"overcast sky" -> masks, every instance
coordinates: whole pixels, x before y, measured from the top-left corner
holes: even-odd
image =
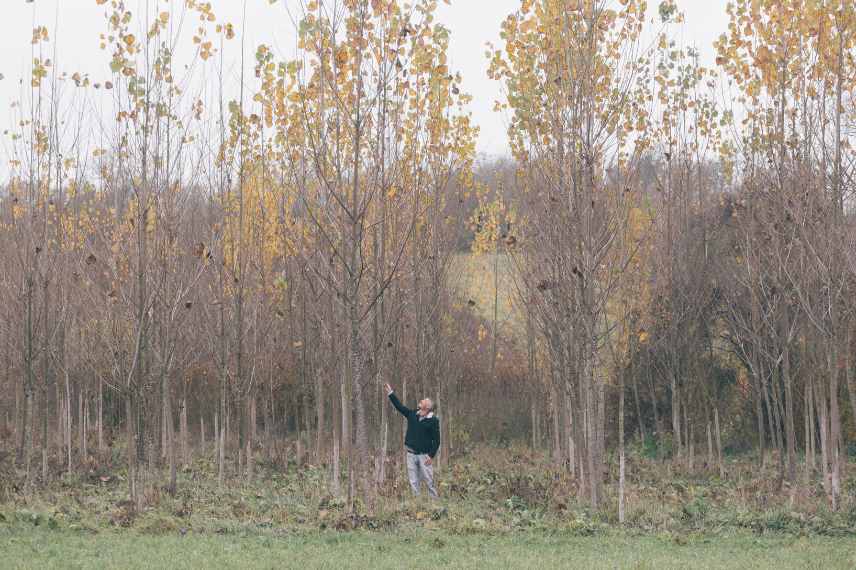
[[[0,82],[0,131],[8,128],[10,121],[9,105],[20,96],[19,78],[24,75],[30,60],[30,39],[34,25],[47,25],[53,38],[58,40],[58,59],[61,70],[88,72],[94,81],[107,79],[107,56],[98,49],[98,34],[104,30],[103,7],[96,6],[95,0],[0,0],[0,72],[4,77]],[[475,122],[482,128],[478,151],[488,154],[503,154],[508,151],[505,139],[506,119],[493,111],[494,102],[501,97],[501,85],[487,78],[486,42],[500,45],[499,32],[501,21],[519,6],[521,0],[453,0],[450,7],[441,2],[438,17],[452,32],[450,55],[451,65],[463,73],[465,90],[474,96],[471,109]],[[270,6],[268,0],[247,0],[247,49],[251,60],[257,43],[271,44],[284,58],[294,54],[294,31],[281,4]],[[686,17],[680,40],[685,46],[696,45],[702,54],[702,64],[713,65],[712,41],[726,29],[725,0],[677,0]],[[233,22],[237,31],[240,25],[243,0],[209,0],[219,20]],[[237,77],[238,59],[236,54],[229,66]],[[132,9],[145,0],[126,0],[126,5]],[[652,16],[659,0],[649,0]]]

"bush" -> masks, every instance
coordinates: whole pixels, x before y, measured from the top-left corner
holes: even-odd
[[[162,535],[175,533],[179,531],[179,524],[175,518],[162,514],[155,513],[139,518],[135,526],[141,533],[149,535]]]
[[[567,530],[571,536],[589,537],[605,531],[609,528],[607,525],[595,521],[584,512],[578,513],[576,517],[567,523]]]
[[[657,439],[652,434],[647,434],[642,443],[641,454],[645,459],[656,460],[659,456],[659,447]]]
[[[686,522],[696,524],[704,522],[711,507],[704,497],[698,496],[683,505],[681,512],[681,518]]]

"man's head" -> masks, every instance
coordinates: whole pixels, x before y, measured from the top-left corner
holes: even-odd
[[[418,406],[418,414],[423,417],[426,416],[433,411],[434,407],[433,401],[429,398],[426,398],[419,401]]]

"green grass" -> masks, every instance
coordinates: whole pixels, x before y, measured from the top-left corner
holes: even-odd
[[[428,568],[620,568],[656,569],[681,568],[722,568],[831,569],[856,567],[856,539],[846,538],[775,536],[757,537],[748,533],[691,536],[610,534],[594,537],[574,537],[539,532],[456,535],[427,529],[390,533],[318,531],[306,533],[277,532],[217,535],[188,533],[151,536],[131,531],[105,531],[94,534],[22,525],[0,526],[0,549],[4,568],[356,568],[402,568],[406,566]]]

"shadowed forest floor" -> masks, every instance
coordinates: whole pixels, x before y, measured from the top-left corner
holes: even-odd
[[[856,476],[845,479],[841,509],[831,513],[819,484],[776,491],[772,466],[762,473],[751,457],[728,459],[725,480],[702,466],[692,472],[636,454],[630,456],[626,522],[618,525],[614,480],[607,483],[607,507],[595,512],[576,499],[574,479],[540,455],[513,448],[481,448],[455,460],[453,466],[437,470],[442,499],[437,502],[410,499],[399,466],[391,465],[393,479],[370,508],[358,502],[356,516],[346,512],[345,502],[326,491],[327,470],[313,465],[278,467],[260,462],[255,479],[249,483],[233,479],[219,489],[213,458],[201,456],[180,473],[178,494],[170,497],[163,489],[164,473],[151,473],[142,510],[128,504],[123,470],[102,468],[58,479],[46,486],[28,486],[7,472],[0,508],[0,547],[4,568],[223,568],[338,567],[400,568],[417,559],[420,565],[461,568],[492,567],[663,568],[856,568]]]

